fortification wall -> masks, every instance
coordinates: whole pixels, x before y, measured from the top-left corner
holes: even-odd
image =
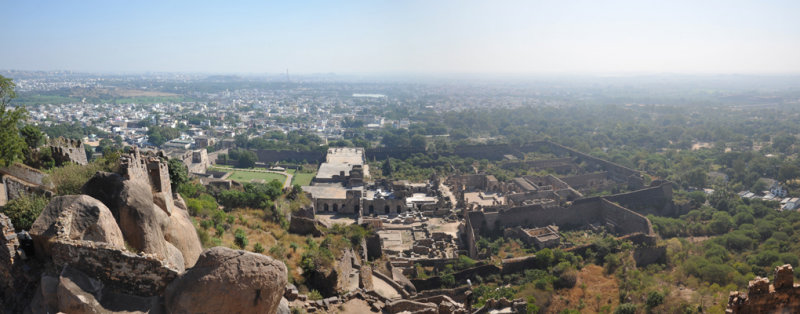
[[[70,162],[82,165],[87,165],[88,161],[83,143],[81,141],[59,137],[52,141],[49,146],[53,158],[58,166],[60,166],[66,163]]]
[[[280,161],[285,161],[289,160],[294,161],[304,161],[310,163],[320,163],[325,161],[326,151],[303,151],[281,150],[254,150],[257,156],[259,161],[265,163],[272,163]]]
[[[507,169],[519,167],[523,166],[528,167],[539,169],[552,169],[558,172],[571,169],[572,158],[568,157],[562,157],[564,158],[549,159],[539,160],[519,161],[507,162],[502,165],[503,168]]]
[[[400,148],[374,148],[370,149],[365,149],[365,158],[368,160],[384,160],[388,158],[403,159],[408,158],[415,154],[425,154],[427,153],[426,149]]]
[[[774,274],[774,281],[772,285],[768,278],[757,277],[753,280],[749,282],[747,294],[736,291],[731,291],[725,313],[796,313],[800,312],[800,286],[794,285],[794,278],[792,266],[787,264],[776,268]]]
[[[53,185],[48,183],[46,179],[48,175],[38,170],[19,163],[15,163],[7,167],[0,168],[0,174],[4,174],[12,176],[31,184],[49,187]]]
[[[519,152],[507,144],[495,144],[493,145],[470,145],[458,146],[454,148],[453,154],[463,158],[483,159],[494,160],[500,160],[504,158],[504,155],[511,154],[518,154]]]
[[[673,205],[672,200],[672,183],[667,181],[659,183],[655,186],[631,192],[605,196],[607,200],[614,202],[642,214],[652,214],[662,216],[677,216],[679,213],[678,207]]]
[[[619,205],[611,202],[606,199],[602,198],[600,202],[602,211],[601,215],[607,223],[610,222],[616,227],[616,232],[622,234],[642,233],[647,234],[653,234],[651,222],[645,217]]]
[[[4,184],[4,179],[3,181],[1,177],[0,180],[0,206],[4,206],[7,204],[8,200],[8,196],[5,183]]]
[[[101,280],[114,291],[142,296],[151,296],[162,295],[167,285],[180,275],[177,271],[167,267],[153,255],[140,255],[112,248],[104,243],[85,241],[58,240],[53,243],[51,247],[52,260],[59,269],[65,265],[69,265]]]
[[[0,202],[4,196],[6,202],[10,201],[27,194],[37,194],[52,195],[51,191],[47,190],[41,186],[29,183],[12,176],[6,175],[0,178],[1,185],[5,189],[0,194]]]
[[[561,180],[568,184],[570,186],[577,189],[588,187],[593,187],[602,185],[608,178],[608,172],[601,172],[597,173],[593,173],[581,175],[571,176],[561,178]]]

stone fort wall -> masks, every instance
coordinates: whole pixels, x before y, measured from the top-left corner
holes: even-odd
[[[87,241],[60,240],[53,242],[51,248],[52,260],[59,269],[66,265],[71,266],[95,277],[107,284],[112,289],[118,292],[146,296],[162,295],[168,284],[179,276],[179,272],[166,266],[154,256],[146,255],[140,255],[116,249],[104,243]]]
[[[60,137],[53,140],[49,145],[52,155],[57,165],[60,166],[66,163],[70,162],[82,165],[87,165],[88,161],[83,143],[81,141],[72,139],[67,139]]]
[[[309,163],[320,163],[325,161],[326,151],[303,151],[281,150],[255,150],[259,162],[270,163],[289,160],[294,161],[305,161]]]

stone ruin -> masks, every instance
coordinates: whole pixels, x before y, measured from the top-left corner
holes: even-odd
[[[83,143],[80,140],[68,139],[60,137],[51,141],[48,145],[57,166],[61,166],[69,162],[81,165],[87,165],[88,161]]]
[[[736,291],[731,291],[725,313],[796,313],[800,312],[800,286],[794,284],[794,277],[792,265],[787,264],[782,266],[776,267],[774,274],[774,280],[771,285],[769,279],[761,277],[757,277],[749,282],[747,293]]]

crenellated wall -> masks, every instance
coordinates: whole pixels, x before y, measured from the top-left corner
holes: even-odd
[[[83,143],[80,141],[72,139],[67,139],[60,137],[53,140],[49,145],[53,159],[55,160],[57,167],[70,162],[81,165],[87,165],[88,161],[85,149]]]

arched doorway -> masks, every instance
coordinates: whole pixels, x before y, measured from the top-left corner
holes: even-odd
[[[329,211],[329,206],[326,202],[324,205],[324,211],[327,212]]]
[[[338,212],[338,204],[333,204],[333,210],[334,212]]]
[[[389,214],[390,212],[390,208],[387,204],[384,209],[385,214]]]
[[[397,205],[396,209],[397,211],[397,213],[401,213],[402,212],[402,208],[401,205]]]
[[[374,214],[375,212],[374,205],[369,205],[368,209],[369,213],[370,214]]]

